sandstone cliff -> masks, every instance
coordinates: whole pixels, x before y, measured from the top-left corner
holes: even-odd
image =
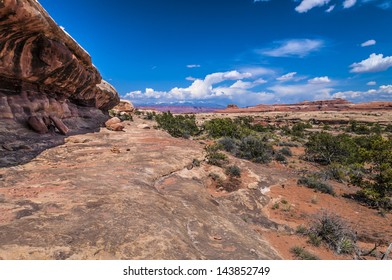
[[[0,0],[0,120],[15,120],[21,123],[31,122],[29,118],[34,117],[33,123],[44,124],[50,123],[50,118],[58,118],[60,122],[78,118],[92,119],[97,117],[102,121],[104,115],[97,111],[106,111],[116,105],[119,101],[118,94],[112,86],[102,80],[100,74],[91,61],[89,54],[61,28],[60,28],[36,0]],[[73,120],[67,123],[72,130]],[[98,125],[98,119],[94,125]]]

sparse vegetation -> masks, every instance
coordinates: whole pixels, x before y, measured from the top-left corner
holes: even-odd
[[[231,165],[233,166],[228,166],[225,170],[226,174],[231,177],[239,177],[237,178],[241,177],[241,169],[236,165]]]
[[[301,260],[319,260],[319,257],[309,252],[303,248],[301,247],[296,246],[296,247],[291,248],[290,251],[294,256],[296,259]]]
[[[321,182],[315,177],[302,177],[298,180],[298,184],[301,185],[302,185],[320,192],[332,195],[335,195],[335,193],[332,187],[333,186],[328,185],[328,184]]]
[[[201,132],[196,123],[196,119],[194,115],[178,115],[174,116],[171,112],[167,112],[154,116],[158,124],[158,128],[166,130],[171,136],[175,137],[179,137],[188,138],[197,135]]]
[[[356,240],[356,236],[355,234],[344,220],[338,216],[328,212],[323,212],[317,215],[312,223],[308,234],[310,243],[318,247],[323,241],[326,244],[338,254],[351,254],[355,252],[356,246],[355,244]]]

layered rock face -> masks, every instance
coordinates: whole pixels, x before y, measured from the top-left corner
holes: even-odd
[[[55,117],[61,121],[77,117],[86,118],[96,117],[98,110],[106,111],[116,105],[119,101],[119,97],[115,89],[101,78],[100,74],[94,66],[88,53],[64,31],[59,27],[36,0],[0,0],[0,119],[12,119],[21,122],[27,122],[29,118],[33,117],[44,123]]]

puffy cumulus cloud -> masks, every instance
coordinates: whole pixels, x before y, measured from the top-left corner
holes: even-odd
[[[221,91],[218,93],[214,87],[216,85],[226,81],[237,81],[233,84],[240,88],[251,88],[261,83],[260,79],[250,82],[253,84],[251,85],[241,80],[245,79],[252,78],[252,74],[247,72],[229,71],[227,72],[220,72],[207,75],[204,79],[194,79],[192,84],[186,88],[182,88],[176,87],[167,92],[160,91],[156,91],[152,89],[148,88],[144,92],[140,91],[134,91],[126,94],[125,98],[136,99],[161,99],[166,100],[173,99],[177,100],[194,99],[206,99],[222,95]],[[188,76],[189,80],[192,78]]]
[[[320,7],[326,5],[331,1],[329,0],[302,0],[300,4],[295,8],[296,11],[300,13],[305,13],[312,9],[316,7]]]
[[[276,78],[276,80],[284,82],[287,81],[293,80],[295,76],[296,74],[297,76],[297,72],[292,72],[288,73],[284,75],[283,75],[280,77]]]
[[[334,98],[341,98],[354,100],[358,101],[369,100],[390,101],[392,98],[392,85],[382,85],[377,89],[373,89],[366,91],[352,91],[338,92],[333,95]]]
[[[346,0],[343,2],[343,6],[345,9],[350,8],[354,6],[356,4],[357,0]]]
[[[277,42],[278,46],[272,49],[262,51],[261,53],[268,56],[275,57],[304,57],[308,55],[313,52],[318,51],[324,46],[324,41],[320,40],[308,39],[291,39],[293,40],[288,40]]]
[[[372,39],[373,40],[369,40],[361,44],[362,47],[366,47],[376,45],[376,41]]]
[[[392,67],[392,56],[386,57],[383,56],[383,54],[378,54],[372,53],[369,58],[362,61],[358,63],[354,63],[349,67],[352,68],[350,72],[355,73],[363,73],[376,72],[380,72],[385,71],[391,67]]]
[[[331,81],[328,76],[323,76],[325,77],[317,77],[309,80],[307,81],[311,84],[320,84],[331,83]]]
[[[267,89],[273,92],[276,97],[279,97],[279,100],[292,100],[292,102],[298,102],[306,100],[320,100],[331,99],[334,88],[326,85],[325,83],[306,83],[286,85],[275,85]]]

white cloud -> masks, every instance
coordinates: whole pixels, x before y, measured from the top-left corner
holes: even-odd
[[[361,44],[362,47],[373,46],[371,45],[376,45],[376,41],[372,39],[373,40],[369,40]]]
[[[343,2],[343,6],[345,9],[350,8],[354,6],[356,4],[357,0],[346,0]]]
[[[335,8],[336,6],[337,5],[332,5],[325,11],[328,13],[332,12]]]
[[[191,64],[186,66],[188,68],[199,68],[202,66],[198,64]]]
[[[390,101],[392,98],[392,85],[382,85],[377,89],[373,89],[366,91],[352,91],[338,92],[333,95],[334,98],[355,99],[358,100],[380,100]]]
[[[296,72],[292,72],[287,74],[286,74],[276,79],[276,80],[286,82],[284,81],[289,81],[294,79],[294,76],[298,73]]]
[[[312,52],[318,51],[324,46],[324,42],[322,40],[304,39],[294,39],[290,40],[279,42],[279,47],[261,52],[265,55],[273,57],[304,57],[308,55]]]
[[[199,79],[195,79],[189,87],[185,88],[180,88],[176,87],[167,92],[162,92],[147,88],[144,93],[140,91],[134,91],[127,94],[126,95],[127,98],[153,98],[157,99],[161,98],[166,99],[175,99],[179,100],[190,99],[204,99],[213,97],[218,95],[216,91],[215,91],[213,86],[221,83],[225,81],[237,81],[238,85],[240,85],[241,80],[253,77],[251,73],[243,73],[236,71],[229,71],[227,72],[220,72],[207,75],[203,80]],[[259,81],[260,83],[260,79],[256,81]],[[242,85],[244,87],[246,86]]]
[[[301,13],[305,13],[315,7],[320,7],[326,5],[331,1],[329,0],[302,0],[302,2],[294,9],[298,12]]]
[[[330,83],[331,81],[328,76],[323,76],[325,77],[317,77],[309,80],[307,81],[311,84],[317,84]]]
[[[190,76],[185,78],[187,79],[185,80],[190,81],[194,81],[197,79],[195,78]]]
[[[240,69],[241,72],[244,72],[252,74],[253,77],[258,77],[264,75],[270,75],[274,74],[274,71],[270,69],[263,67],[245,67]]]
[[[392,56],[386,57],[383,56],[383,54],[378,54],[372,53],[369,58],[358,63],[354,63],[349,67],[352,68],[350,72],[355,73],[379,72],[384,71],[391,67],[392,67]]]
[[[374,86],[378,84],[374,81],[371,81],[366,84],[369,86]]]

